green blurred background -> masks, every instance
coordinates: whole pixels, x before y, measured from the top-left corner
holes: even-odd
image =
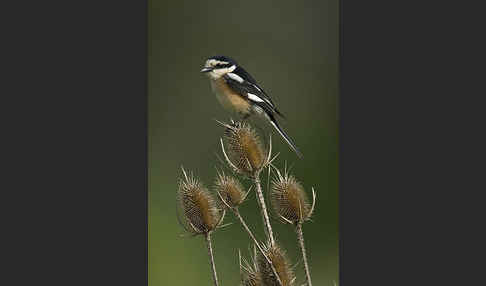
[[[274,150],[281,153],[275,164],[282,168],[286,160],[292,166],[292,172],[303,184],[309,195],[312,185],[317,191],[316,211],[312,222],[304,224],[304,232],[314,285],[338,285],[338,113],[338,1],[171,1],[149,0],[148,88],[149,168],[149,285],[212,285],[207,253],[202,236],[180,238],[184,232],[176,220],[175,200],[181,165],[194,172],[208,187],[212,185],[218,163],[215,153],[220,153],[218,142],[223,130],[213,119],[228,121],[230,116],[219,104],[210,89],[208,79],[199,72],[206,58],[212,55],[220,54],[232,57],[254,76],[288,118],[281,123],[305,155],[304,160],[299,160],[269,127],[259,123],[260,131],[273,133]],[[237,250],[248,256],[249,239],[231,214],[225,218],[225,223],[236,222],[231,226],[214,234],[215,259],[221,285],[239,285]],[[287,251],[292,263],[298,263],[300,259],[293,228],[273,219],[272,223],[278,239]],[[241,210],[258,237],[263,237],[262,223],[253,194]],[[300,263],[296,268],[299,283],[304,283],[304,274]]]

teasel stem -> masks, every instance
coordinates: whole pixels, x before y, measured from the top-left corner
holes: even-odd
[[[262,215],[265,228],[268,238],[272,247],[275,245],[275,242],[273,233],[269,218],[269,217],[262,190],[261,185],[260,176],[260,172],[256,172],[254,176],[253,175],[253,180],[256,187],[257,200],[259,204]]]
[[[308,286],[312,286],[311,278],[310,273],[305,246],[304,241],[304,239],[302,227],[302,222],[298,222],[296,226],[297,238],[298,238],[299,246],[300,246],[303,258],[303,262],[304,268],[306,275],[307,284]]]
[[[282,286],[282,283],[276,269],[275,268],[272,262],[266,254],[265,252],[260,245],[260,244],[250,229],[241,215],[238,209],[238,207],[233,207],[228,204],[224,199],[221,194],[217,193],[221,201],[226,207],[232,211],[239,220],[243,227],[259,250],[271,267],[272,270],[280,286],[281,285]],[[248,191],[243,200],[246,199],[247,194],[248,196],[249,191]],[[240,264],[241,266],[241,261]]]
[[[243,218],[240,214],[238,208],[234,208],[232,209],[234,213],[240,221],[240,222],[255,244],[260,252],[264,257],[270,265],[273,272],[280,286],[282,283],[276,269],[275,268],[272,262],[266,254],[253,234],[246,223]]]
[[[206,235],[205,234],[208,249],[212,271],[214,284],[215,286],[219,286],[216,269],[214,259],[212,246],[211,237],[211,232],[207,232]]]

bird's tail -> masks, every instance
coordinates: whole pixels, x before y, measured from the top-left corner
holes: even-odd
[[[270,122],[272,125],[284,139],[290,147],[297,155],[300,159],[303,159],[303,155],[299,150],[297,147],[290,138],[285,132],[279,125],[273,116],[269,118]]]

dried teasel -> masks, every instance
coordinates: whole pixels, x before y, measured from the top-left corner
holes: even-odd
[[[296,278],[292,268],[284,250],[276,244],[272,246],[270,245],[264,246],[264,251],[265,253],[272,263],[276,270],[283,286],[289,286],[294,285]],[[256,258],[257,268],[257,273],[262,283],[261,285],[271,286],[275,286],[279,285],[279,284],[270,265],[264,256],[259,253]]]
[[[221,143],[223,153],[227,162],[235,172],[251,177],[254,177],[264,167],[270,162],[271,150],[271,143],[270,141],[268,154],[265,151],[263,145],[257,133],[249,124],[242,122],[236,122],[232,120],[230,124],[218,122],[226,128],[225,133],[225,137],[227,144],[228,154],[226,153],[222,138]]]
[[[275,168],[278,176],[272,181],[271,194],[271,203],[274,210],[278,217],[284,222],[292,224],[298,224],[310,219],[314,209],[315,201],[315,193],[312,188],[313,198],[312,206],[308,201],[307,196],[302,186],[293,175],[289,175],[286,170],[282,176],[279,170]]]
[[[259,286],[263,285],[260,278],[257,276],[253,275],[249,275],[242,281],[242,285],[245,286]]]
[[[196,235],[199,234],[206,234],[216,229],[222,221],[224,217],[224,210],[222,214],[218,208],[214,199],[202,183],[191,174],[188,176],[184,169],[182,168],[184,177],[180,179],[178,191],[178,207],[182,212],[179,219],[183,227],[188,231]]]
[[[252,257],[253,262],[254,266],[251,266],[244,258],[243,260],[244,264],[242,263],[242,259],[240,251],[239,253],[239,257],[240,271],[242,286],[261,286],[265,285],[262,282],[261,277],[258,272],[258,266],[256,263],[256,254],[255,252],[255,257]]]
[[[301,184],[285,170],[284,175],[281,174],[279,170],[276,167],[277,177],[272,182],[271,195],[271,202],[275,212],[282,221],[294,225],[296,232],[298,241],[302,254],[304,268],[306,275],[306,283],[308,286],[312,286],[310,271],[304,242],[304,237],[302,227],[303,222],[310,219],[314,209],[316,196],[314,189],[312,187],[312,192],[313,196],[312,205],[309,204],[306,194]]]
[[[220,173],[219,172],[215,181],[215,189],[222,203],[223,207],[227,207],[234,208],[238,207],[246,198],[248,192],[245,193],[241,184],[235,177],[224,174],[224,172]]]

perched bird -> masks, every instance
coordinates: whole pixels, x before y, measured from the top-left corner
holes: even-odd
[[[276,114],[284,118],[283,114],[278,110],[272,100],[258,84],[255,79],[232,59],[225,56],[214,56],[207,59],[201,72],[207,74],[210,80],[212,89],[220,103],[227,109],[241,115],[244,120],[253,114],[263,115],[284,139],[295,153],[302,159],[303,156],[291,139],[279,125],[275,117]]]

